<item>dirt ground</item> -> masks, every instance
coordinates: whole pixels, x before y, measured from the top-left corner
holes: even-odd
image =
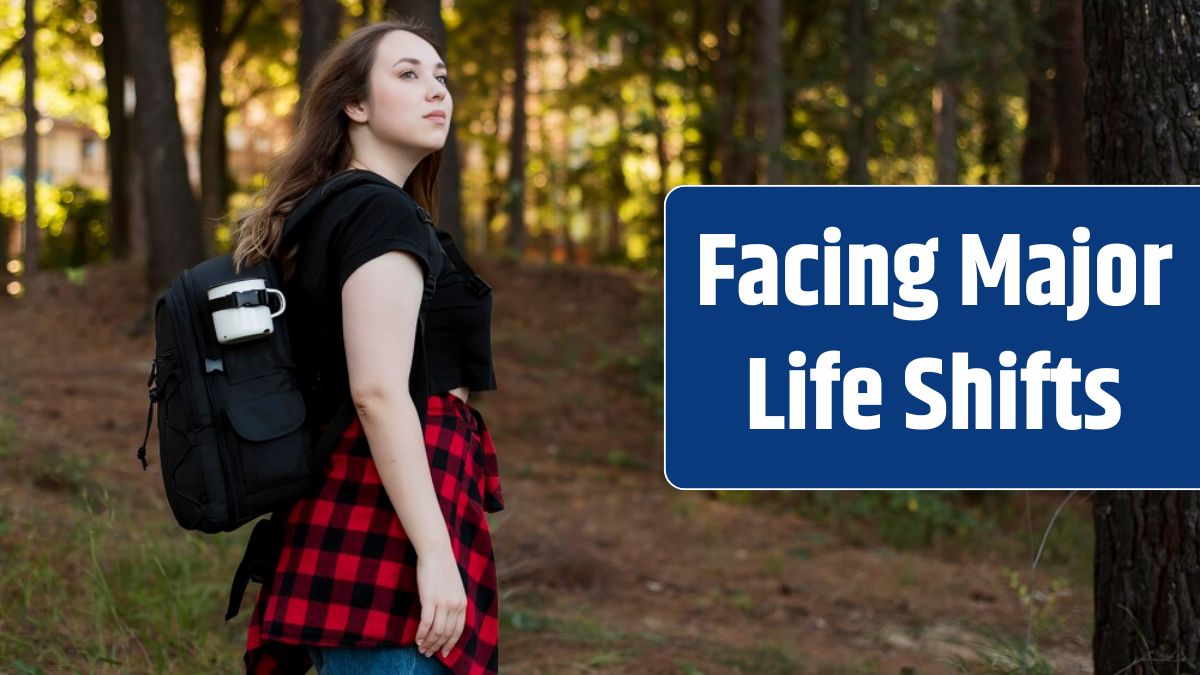
[[[501,670],[505,673],[861,673],[1020,672],[995,647],[1024,637],[1028,618],[1004,568],[1028,570],[1027,532],[1014,527],[1009,544],[953,554],[851,541],[827,523],[708,492],[677,492],[662,476],[662,420],[635,388],[632,374],[604,364],[638,346],[633,323],[642,276],[632,272],[481,260],[476,267],[495,287],[493,343],[498,390],[471,396],[497,441],[506,510],[491,515],[502,594]],[[123,263],[89,268],[80,284],[58,271],[33,276],[22,298],[0,298],[0,382],[20,399],[12,413],[21,452],[91,453],[96,479],[145,501],[148,518],[171,520],[157,468],[156,428],[149,444],[150,471],[144,473],[135,458],[147,418],[146,376],[154,351],[153,326],[145,323],[148,301],[128,289],[140,287],[139,272]],[[1054,594],[1055,630],[1034,636],[1040,652],[1056,673],[1090,672],[1091,588],[1073,585]],[[27,508],[64,508],[51,499],[55,488],[0,469],[0,478]],[[1063,572],[1049,566],[1037,576],[1043,585]],[[212,607],[213,629],[221,625],[224,606]],[[1059,496],[1033,495],[1051,508]],[[229,653],[231,668],[237,668],[240,652]]]

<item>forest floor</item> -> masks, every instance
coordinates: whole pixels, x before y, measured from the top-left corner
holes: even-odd
[[[918,492],[897,502],[884,493],[753,493],[674,490],[663,478],[662,418],[623,359],[651,346],[635,326],[658,331],[662,318],[639,311],[641,297],[662,292],[651,278],[631,272],[480,259],[477,270],[495,287],[493,343],[498,390],[471,396],[496,439],[506,509],[490,516],[500,574],[502,673],[877,673],[1022,672],[1020,657],[1031,615],[1033,643],[1027,672],[1091,672],[1091,534],[1088,501],[1076,496],[1057,521],[1031,586],[1030,556],[1063,493],[996,492],[953,497]],[[140,285],[139,270],[113,263],[72,275],[57,270],[31,276],[23,298],[0,297],[0,672],[240,672],[245,629],[258,585],[250,585],[239,617],[223,622],[228,586],[250,528],[214,537],[185,532],[174,524],[164,497],[153,427],[145,473],[134,456],[146,426],[146,376],[154,352],[153,326],[146,324],[147,303],[130,289]],[[905,532],[919,532],[913,544],[894,545]]]

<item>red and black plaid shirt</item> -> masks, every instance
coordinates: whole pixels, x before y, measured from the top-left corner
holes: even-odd
[[[353,419],[331,456],[324,482],[314,496],[300,500],[289,509],[283,527],[283,548],[271,579],[260,590],[248,631],[244,659],[247,673],[305,673],[312,665],[306,646],[380,647],[414,645],[421,614],[416,578],[416,552],[384,490],[359,420]],[[428,398],[425,440],[435,489],[451,536],[454,554],[464,578],[468,604],[463,633],[447,656],[435,655],[457,675],[495,675],[498,671],[498,591],[492,543],[485,514],[504,508],[494,444],[479,412],[457,397],[444,392]]]

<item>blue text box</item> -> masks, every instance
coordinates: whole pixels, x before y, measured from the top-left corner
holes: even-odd
[[[764,187],[684,186],[670,192],[665,210],[665,474],[670,484],[683,489],[1106,489],[1198,489],[1200,478],[1195,431],[1198,367],[1196,332],[1200,189],[1187,187]],[[876,429],[853,428],[846,415],[843,385],[856,367],[850,414],[879,423]],[[1017,272],[1010,251],[1018,243],[1017,304],[1005,305],[1005,285]],[[745,304],[740,291],[749,272],[747,299],[762,300],[774,276],[777,304]],[[945,398],[945,420],[929,429],[933,421],[930,390]],[[853,304],[852,260],[861,260],[862,304]],[[886,254],[886,299],[873,279],[881,248]],[[758,390],[760,419],[784,427],[752,429],[752,400]],[[936,238],[932,275],[927,283],[911,282],[930,269],[920,261]],[[963,284],[963,258],[992,266],[973,270],[974,284]],[[831,375],[829,361],[836,350],[838,380],[823,385],[813,380]],[[877,374],[879,405],[870,404],[871,386],[866,368]],[[766,248],[778,258],[774,275],[763,273]],[[831,428],[819,428],[821,400],[827,401]],[[1034,303],[1054,300],[1060,267],[1064,305]],[[941,374],[926,369],[917,359],[940,359]],[[964,305],[964,286],[976,288],[976,305]],[[1075,283],[1083,259],[1088,260],[1087,284]],[[910,282],[903,300],[897,262]],[[954,371],[955,352],[967,360],[959,376]],[[962,383],[965,399],[954,401],[954,381]],[[983,412],[976,408],[982,390],[991,401]],[[805,406],[793,405],[792,391],[804,392]],[[905,381],[908,369],[919,371],[918,385]],[[1087,307],[1074,294],[1075,288],[1087,288]],[[756,358],[762,387],[751,387]],[[981,281],[991,273],[1001,282],[993,289]],[[795,389],[794,372],[804,373],[804,386]],[[1040,415],[1030,410],[1031,399],[1041,399]],[[956,408],[967,428],[954,428]],[[825,278],[836,257],[839,273]],[[730,265],[734,279],[718,278]]]

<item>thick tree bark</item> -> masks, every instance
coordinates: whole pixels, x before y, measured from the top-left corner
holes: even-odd
[[[1052,167],[1055,139],[1054,88],[1045,73],[1054,66],[1054,51],[1053,44],[1055,13],[1047,11],[1043,3],[1041,16],[1035,19],[1031,0],[1016,0],[1024,16],[1024,23],[1034,25],[1026,44],[1029,54],[1029,62],[1026,70],[1027,82],[1026,109],[1027,117],[1021,161],[1021,184],[1043,184],[1047,182]]]
[[[1059,149],[1057,166],[1055,172],[1055,182],[1062,184],[1080,184],[1088,182],[1087,156],[1084,141],[1084,96],[1085,74],[1083,47],[1082,0],[1056,0],[1054,15],[1056,75],[1054,81],[1057,136]]]
[[[1087,116],[1085,127],[1088,154],[1093,180],[1100,183],[1145,183],[1190,184],[1200,182],[1200,62],[1196,57],[1200,42],[1191,30],[1200,24],[1200,1],[1184,0],[1145,4],[1122,0],[1089,0],[1085,5],[1086,62],[1088,75],[1085,97]]]
[[[779,0],[757,0],[757,24],[760,28],[756,45],[757,70],[761,78],[761,85],[758,91],[759,118],[763,126],[763,137],[759,155],[760,174],[765,184],[775,185],[784,183],[783,158],[781,150],[783,143],[782,49],[781,45],[783,25]]]
[[[508,246],[511,252],[518,256],[522,255],[528,239],[524,215],[525,203],[525,151],[526,117],[525,105],[526,93],[526,75],[528,56],[527,36],[530,19],[530,0],[516,0],[513,6],[512,22],[515,78],[512,97],[513,103],[511,133],[509,143],[509,154],[510,158],[507,197],[507,207],[509,219]]]
[[[866,0],[847,0],[845,7],[846,64],[845,71],[848,104],[845,137],[845,149],[848,157],[847,182],[851,184],[868,184],[870,180],[867,166],[868,158],[867,136],[869,125],[865,102],[865,95],[867,84],[867,54],[868,46],[866,32]]]
[[[311,75],[326,51],[337,40],[338,30],[342,15],[342,7],[338,0],[300,0],[301,8],[301,28],[299,58],[299,73],[301,88],[301,102],[307,89]],[[302,108],[298,103],[296,110]]]
[[[1173,491],[1099,491],[1094,498],[1095,555],[1094,564],[1095,631],[1093,640],[1094,672],[1101,674],[1124,673],[1196,673],[1200,667],[1200,512],[1200,493]]]
[[[1086,0],[1084,7],[1085,58],[1087,64],[1085,138],[1092,181],[1102,184],[1200,184],[1200,60],[1195,59],[1200,40],[1190,28],[1200,24],[1200,0],[1145,3],[1122,0]],[[1095,673],[1200,672],[1200,492],[1099,491],[1093,499],[1095,531],[1095,632],[1092,640]]]
[[[105,71],[106,107],[110,131],[106,146],[109,177],[109,195],[108,222],[109,246],[116,259],[127,259],[130,254],[130,148],[125,93],[126,65],[124,50],[119,39],[105,39],[101,46]],[[101,0],[98,5],[100,23],[102,32],[106,37],[123,35],[123,27],[119,0]]]
[[[123,0],[122,8],[127,30],[126,39],[139,45],[140,58],[130,60],[130,66],[135,79],[137,96],[134,120],[135,133],[141,138],[154,141],[138,143],[144,174],[144,193],[149,224],[149,234],[147,282],[152,293],[164,286],[182,270],[199,262],[204,256],[200,233],[197,204],[189,182],[182,135],[175,96],[175,80],[172,69],[166,26],[166,9],[159,0]]]
[[[958,184],[959,164],[957,143],[958,129],[958,103],[960,78],[955,61],[957,53],[958,13],[957,0],[944,0],[938,17],[937,59],[939,78],[933,100],[936,145],[935,164],[938,184]]]
[[[23,232],[24,268],[27,275],[39,269],[40,246],[36,194],[36,186],[38,179],[39,159],[37,133],[36,127],[39,115],[35,105],[36,73],[35,38],[37,26],[33,0],[26,0],[24,10],[24,39],[22,47],[24,78],[24,114],[25,120],[24,143],[25,148],[24,171],[25,217]]]

